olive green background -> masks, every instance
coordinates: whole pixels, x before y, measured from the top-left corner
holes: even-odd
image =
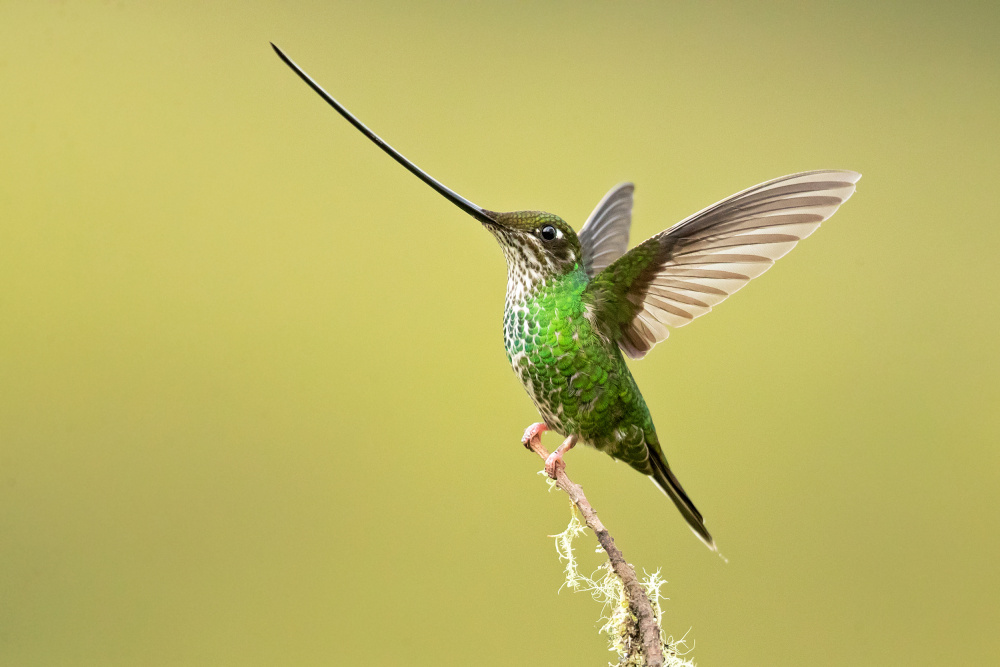
[[[1000,157],[1000,11],[996,3],[547,4],[6,2],[0,13],[0,664],[17,665],[602,665],[613,658],[596,633],[598,608],[587,596],[560,592],[561,570],[550,539],[569,519],[565,499],[547,490],[518,439],[536,414],[503,356],[501,325],[506,270],[491,236],[358,135],[273,56],[272,39],[377,131],[445,183],[488,209],[548,209],[578,227],[606,190],[623,179],[637,183],[633,243],[738,190],[799,169],[848,168],[864,173],[855,198],[771,272],[633,365],[671,462],[731,562],[713,557],[690,533],[674,508],[647,480],[593,450],[575,450],[568,463],[631,561],[668,578],[665,628],[692,641],[700,665],[987,664],[1000,660],[1000,536],[998,184]]]

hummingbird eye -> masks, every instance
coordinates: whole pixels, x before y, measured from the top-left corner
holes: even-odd
[[[548,241],[554,240],[558,234],[557,229],[552,225],[546,225],[540,229],[540,235],[543,240]]]

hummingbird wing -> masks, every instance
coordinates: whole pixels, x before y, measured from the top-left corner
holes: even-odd
[[[727,198],[695,214],[633,248],[593,278],[583,295],[592,323],[618,343],[622,350],[633,359],[642,358],[655,344],[669,337],[669,328],[680,327],[701,316],[767,270],[801,240],[811,234],[851,196],[861,175],[851,171],[824,170],[798,173],[768,181]]]
[[[628,247],[629,234],[634,187],[632,183],[621,183],[612,188],[601,200],[590,215],[578,234],[578,238],[581,243],[584,267],[591,279],[625,253]]]

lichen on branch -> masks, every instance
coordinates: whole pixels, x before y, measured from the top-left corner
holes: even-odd
[[[586,533],[587,527],[581,520],[575,506],[571,503],[571,517],[566,529],[561,533],[552,536],[560,561],[564,563],[565,580],[560,589],[568,588],[576,592],[590,593],[592,598],[602,606],[600,621],[604,622],[599,630],[608,639],[608,648],[618,656],[619,660],[615,667],[646,667],[644,654],[635,648],[636,631],[635,616],[630,612],[629,598],[622,581],[614,572],[609,561],[602,563],[589,576],[580,573],[580,567],[574,552],[574,540]],[[666,582],[657,569],[651,574],[647,573],[639,581],[648,597],[660,631],[660,642],[665,666],[670,667],[694,667],[694,663],[683,656],[689,651],[686,643],[686,635],[678,639],[665,635],[662,629],[662,600],[666,599],[660,590]],[[599,545],[594,551],[605,553]]]

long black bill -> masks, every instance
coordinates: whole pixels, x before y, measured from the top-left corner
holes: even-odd
[[[307,84],[350,123],[399,163],[424,182],[464,211],[484,223],[496,224],[488,212],[445,186],[415,165],[372,131],[353,115],[275,45],[271,43],[272,47],[282,61],[286,64]]]

